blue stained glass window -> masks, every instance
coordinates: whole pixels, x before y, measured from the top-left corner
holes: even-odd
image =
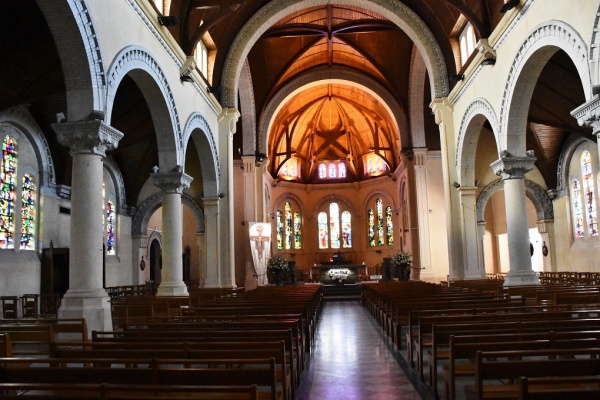
[[[108,200],[106,207],[106,255],[116,255],[115,244],[116,240],[115,233],[115,208],[113,200]]]
[[[25,250],[35,250],[35,226],[36,204],[36,189],[33,177],[29,174],[25,174],[22,179],[21,226],[21,232],[20,249]]]
[[[0,169],[0,249],[10,249],[14,248],[14,203],[16,195],[16,183],[17,179],[16,175],[17,159],[16,141],[10,136],[6,136],[3,141],[2,146],[2,163]]]

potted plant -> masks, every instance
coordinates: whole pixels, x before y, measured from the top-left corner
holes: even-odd
[[[410,280],[410,270],[412,263],[411,254],[407,252],[402,251],[392,255],[392,262],[395,266],[400,268],[400,280]]]
[[[286,259],[279,255],[275,255],[269,259],[267,263],[267,271],[273,273],[275,277],[275,282],[277,286],[281,285],[281,277],[283,272],[288,270],[288,263]]]

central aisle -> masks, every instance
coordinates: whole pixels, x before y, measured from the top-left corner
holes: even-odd
[[[400,366],[377,327],[359,301],[327,301],[324,305],[315,340],[313,352],[310,356],[308,366],[304,373],[295,400],[416,400],[421,398]]]

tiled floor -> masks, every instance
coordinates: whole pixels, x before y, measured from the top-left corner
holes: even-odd
[[[296,396],[296,400],[402,400],[431,399],[422,389],[415,389],[407,372],[410,374],[401,356],[393,350],[386,338],[381,334],[381,330],[358,301],[327,301],[324,305],[315,340],[315,344],[307,368],[304,373]]]

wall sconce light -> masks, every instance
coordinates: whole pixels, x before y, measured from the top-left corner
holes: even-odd
[[[495,65],[496,61],[496,58],[492,57],[485,57],[481,64],[484,65]]]
[[[520,1],[518,0],[509,0],[504,3],[500,10],[500,13],[505,13],[510,10],[514,8],[518,5]]]
[[[464,74],[454,74],[450,76],[450,80],[453,81],[460,81],[464,80],[465,76]]]
[[[185,75],[181,75],[180,78],[181,82],[194,82],[193,78],[189,75],[187,74],[183,74]]]
[[[218,86],[207,86],[207,92],[210,93],[219,93],[220,91],[220,87]]]
[[[453,182],[453,184],[452,184],[454,188],[458,189],[462,186],[457,182]]]
[[[177,16],[159,16],[158,18],[159,22],[161,25],[169,27],[170,26],[176,26],[178,23],[179,22]]]

